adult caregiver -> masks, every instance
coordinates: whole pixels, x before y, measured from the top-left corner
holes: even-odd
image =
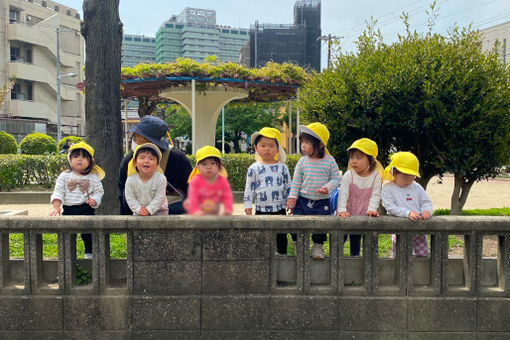
[[[162,120],[156,117],[148,115],[143,117],[137,125],[130,129],[132,150],[138,145],[149,142],[157,145],[162,153],[160,167],[164,170],[164,174],[167,179],[167,197],[169,205],[169,214],[185,214],[182,203],[186,196],[188,186],[187,181],[192,169],[190,162],[187,158],[186,155],[163,139],[168,133],[169,129],[167,124]],[[124,197],[125,184],[127,177],[128,162],[133,158],[133,151],[130,151],[123,160],[118,175],[118,195],[120,203],[120,211],[121,215],[133,215]]]

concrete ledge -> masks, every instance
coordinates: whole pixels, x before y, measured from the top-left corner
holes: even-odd
[[[0,204],[50,204],[50,199],[52,192],[0,192]]]

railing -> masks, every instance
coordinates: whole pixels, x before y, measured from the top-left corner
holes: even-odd
[[[63,329],[57,328],[58,335],[77,330],[121,331],[129,337],[164,330],[173,332],[187,330],[202,335],[222,331],[267,335],[280,334],[282,330],[313,331],[320,337],[332,332],[346,335],[358,332],[393,332],[405,334],[416,332],[499,332],[498,336],[510,336],[510,250],[510,217],[435,217],[427,221],[412,222],[406,219],[388,217],[376,218],[351,217],[347,219],[311,216],[295,217],[240,216],[224,217],[158,217],[84,216],[52,218],[4,217],[0,220],[0,299],[17,296],[43,299],[57,309],[57,322],[62,319]],[[309,257],[310,237],[312,233],[327,233],[329,237],[329,255],[321,262]],[[276,233],[297,233],[296,252],[293,256],[276,255]],[[93,260],[76,259],[76,235],[81,232],[93,234]],[[358,258],[344,257],[343,234],[363,234],[362,256]],[[380,235],[397,233],[397,255],[395,259],[380,257],[378,252]],[[126,234],[127,259],[117,260],[110,257],[110,234]],[[430,240],[430,256],[422,259],[412,256],[412,236],[426,233]],[[24,237],[24,258],[16,260],[9,257],[9,233],[22,233]],[[53,260],[43,259],[42,234],[57,234],[58,258]],[[450,235],[463,236],[464,251],[462,256],[448,257],[448,239]],[[488,259],[482,256],[484,240],[488,235],[497,239],[497,256]],[[77,263],[88,268],[93,281],[86,286],[75,283]],[[46,329],[36,307],[30,306],[32,322],[36,330]],[[0,302],[0,315],[15,318],[16,310],[3,310]],[[76,320],[88,316],[99,322],[99,326]],[[80,296],[85,307],[83,312],[77,312],[76,297]],[[66,322],[77,325],[66,329]],[[13,329],[26,330],[22,324]]]

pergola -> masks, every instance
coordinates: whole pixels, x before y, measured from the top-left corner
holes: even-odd
[[[193,153],[203,145],[215,145],[215,132],[217,119],[223,107],[231,101],[242,99],[250,101],[258,101],[262,102],[293,99],[297,97],[298,88],[301,82],[292,81],[285,83],[280,79],[256,80],[229,78],[193,77],[164,75],[159,77],[138,78],[126,76],[122,77],[121,95],[125,98],[134,98],[147,97],[156,100],[163,98],[169,99],[180,104],[190,113],[192,120],[192,147]]]

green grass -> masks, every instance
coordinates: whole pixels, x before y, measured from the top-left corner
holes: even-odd
[[[461,215],[466,216],[510,216],[510,207],[504,207],[502,208],[479,209],[477,209],[463,210],[461,214]],[[449,215],[450,213],[450,209],[438,209],[434,211],[434,215],[436,216],[445,215]]]

